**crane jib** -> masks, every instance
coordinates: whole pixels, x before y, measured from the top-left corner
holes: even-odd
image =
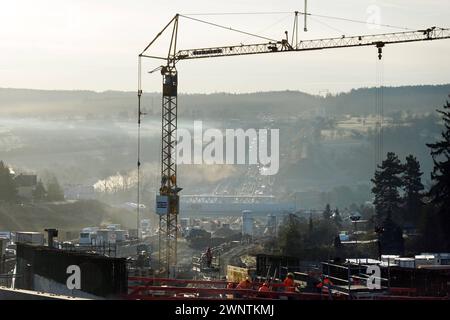
[[[317,39],[307,40],[303,40],[295,44],[290,44],[285,40],[273,42],[254,44],[245,44],[220,47],[189,49],[184,49],[177,52],[174,58],[175,61],[183,60],[203,58],[224,57],[229,56],[246,55],[281,52],[294,52],[315,50],[328,49],[344,48],[364,46],[375,46],[380,49],[383,45],[446,39],[450,38],[450,29],[436,28],[427,28],[429,29],[407,32],[391,33],[357,36]]]

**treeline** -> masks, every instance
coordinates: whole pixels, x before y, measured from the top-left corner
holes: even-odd
[[[444,128],[438,141],[427,144],[432,158],[434,166],[431,175],[432,183],[430,189],[426,191],[421,181],[422,173],[420,169],[420,164],[415,157],[411,155],[406,158],[406,162],[402,163],[393,152],[388,153],[386,158],[376,172],[372,181],[374,185],[372,191],[376,197],[374,203],[378,220],[382,221],[389,216],[395,221],[401,225],[408,223],[417,228],[421,232],[417,243],[417,247],[424,250],[450,250],[450,105],[448,101],[438,113],[442,116]]]
[[[268,113],[282,116],[297,115],[301,112],[323,109],[330,115],[340,115],[345,114],[366,115],[374,113],[376,88],[353,89],[349,92],[324,97],[295,91],[260,92],[241,94],[222,93],[206,94],[179,94],[179,103],[184,106],[179,111],[180,116],[187,118],[213,118],[217,120],[224,120],[239,119],[248,114],[251,120],[258,113]],[[80,116],[89,119],[109,119],[113,118],[136,119],[136,93],[112,91],[101,92],[83,91],[52,91],[21,89],[12,89],[0,88],[0,115],[7,116],[42,117],[71,117]],[[450,91],[450,85],[436,85],[389,87],[384,87],[384,100],[390,115],[407,109],[414,113],[421,113],[432,112],[437,104],[441,103],[440,98]],[[144,112],[151,116],[159,115],[161,110],[160,100],[162,95],[155,93],[144,93],[142,104]]]
[[[432,86],[425,85],[421,86],[383,87],[383,97],[385,106],[390,106],[384,110],[387,115],[391,116],[397,113],[406,110],[411,113],[415,113],[434,112],[437,105],[442,104],[441,97],[445,97],[450,91],[450,85],[438,85]],[[331,96],[324,101],[324,108],[336,114],[357,114],[366,115],[374,113],[375,99],[378,88],[363,88],[359,89],[354,89],[347,93],[342,93],[335,96]]]
[[[388,152],[386,158],[378,168],[379,168],[375,173],[374,178],[371,180],[374,185],[372,191],[375,196],[374,202],[377,218],[381,223],[389,214],[396,222],[404,224],[409,222],[417,225],[420,208],[425,193],[423,193],[424,187],[421,180],[422,173],[420,169],[420,162],[412,155],[407,156],[405,163],[401,163],[397,155],[393,152]]]
[[[439,139],[435,143],[427,143],[434,165],[431,177],[431,187],[426,189],[422,182],[422,174],[419,161],[411,154],[402,162],[394,152],[388,152],[386,158],[378,167],[372,180],[373,185],[372,192],[374,196],[374,211],[371,220],[374,229],[367,236],[372,237],[383,237],[384,228],[389,225],[392,233],[396,230],[414,229],[418,231],[408,244],[407,252],[427,252],[450,251],[450,102],[446,102],[442,110],[437,110],[442,117],[444,128]],[[328,204],[323,213],[323,218],[315,222],[310,218],[309,223],[293,214],[287,216],[279,231],[279,246],[283,254],[297,256],[307,260],[325,259],[335,253],[334,249],[338,244],[331,245],[343,223],[338,208],[333,212]],[[378,255],[377,249],[371,255]],[[364,255],[370,254],[367,250]],[[402,238],[397,241],[403,242]]]

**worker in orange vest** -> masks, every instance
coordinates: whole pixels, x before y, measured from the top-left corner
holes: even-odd
[[[250,289],[252,288],[252,284],[249,278],[250,277],[247,277],[239,283],[237,287],[237,289]]]
[[[228,282],[227,286],[225,287],[228,289],[233,289],[235,288],[235,284],[232,282]],[[229,299],[233,299],[234,295],[232,294],[228,294],[225,296]]]
[[[257,290],[260,292],[269,292],[270,290],[268,282],[264,282],[260,288]]]
[[[317,288],[322,289],[323,292],[328,292],[328,288],[333,285],[332,281],[327,277],[324,277],[322,281],[316,286]]]
[[[249,277],[247,277],[239,283],[236,288],[237,289],[244,290],[248,290],[252,289],[252,284]],[[243,296],[243,295],[236,293],[235,296],[237,298],[242,298]]]
[[[290,292],[295,292],[295,286],[294,277],[293,273],[288,273],[287,276],[284,281],[285,291]]]

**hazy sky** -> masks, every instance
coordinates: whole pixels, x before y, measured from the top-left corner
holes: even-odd
[[[51,89],[122,90],[136,90],[137,68],[137,55],[175,13],[291,11],[303,10],[303,1],[232,0],[222,1],[173,0],[169,1],[118,0],[0,0],[0,87]],[[243,92],[290,89],[316,93],[345,91],[355,87],[372,86],[376,84],[376,49],[371,47],[310,52],[224,58],[182,62],[178,65],[181,92],[197,93],[222,92]],[[449,27],[450,1],[438,0],[394,0],[390,1],[358,0],[309,0],[310,13],[338,16],[366,21],[369,16],[368,10],[375,4],[380,10],[381,23],[420,29],[431,26]],[[383,64],[385,85],[429,84],[450,83],[450,40],[388,46],[385,50]],[[293,14],[262,15],[202,16],[198,18],[257,33],[280,40],[285,30],[292,30]],[[188,48],[245,43],[256,43],[260,40],[181,19],[179,48]],[[390,28],[369,29],[367,25],[315,18],[309,21],[309,32],[300,34],[301,39],[398,31]],[[144,91],[160,91],[160,75],[156,74],[145,74]],[[166,48],[163,40],[155,49],[155,54]],[[148,70],[157,65],[153,62],[144,67]]]

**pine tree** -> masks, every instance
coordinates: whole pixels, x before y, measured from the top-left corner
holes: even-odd
[[[306,236],[305,237],[305,243],[308,247],[309,246],[313,245],[313,241],[312,240],[314,232],[314,224],[313,220],[312,213],[310,213],[308,223],[308,231]]]
[[[335,223],[338,227],[341,227],[342,223],[342,218],[341,216],[338,208],[336,208],[333,216],[333,219]]]
[[[404,166],[404,170],[402,178],[403,182],[403,188],[405,195],[404,197],[406,214],[405,213],[404,220],[412,222],[417,223],[419,213],[422,202],[421,199],[422,198],[421,191],[425,189],[421,181],[421,177],[423,174],[420,170],[420,163],[413,155],[409,155],[406,159],[406,162]]]
[[[376,171],[373,179],[371,180],[374,185],[371,192],[375,195],[374,203],[378,219],[381,220],[387,216],[388,212],[392,212],[395,216],[399,211],[401,200],[398,188],[402,188],[402,180],[400,176],[404,170],[403,166],[395,153],[389,151],[385,160],[377,167],[380,169]]]
[[[2,162],[4,161],[0,161],[0,201],[12,202],[16,200],[17,194],[17,190],[11,174],[9,168]]]
[[[299,221],[298,217],[293,214],[289,214],[289,215],[285,217],[284,222],[279,231],[279,245],[284,255],[295,256],[299,256],[303,250],[304,244],[304,238],[301,231],[301,224]]]
[[[444,124],[444,130],[441,134],[441,140],[426,145],[431,149],[431,155],[433,159],[434,167],[431,176],[433,184],[429,192],[432,202],[437,208],[439,214],[441,226],[446,240],[446,246],[450,251],[450,170],[450,103],[448,100],[441,110],[436,110],[440,115],[441,113]]]
[[[310,237],[313,232],[314,227],[313,222],[312,213],[310,213],[308,227],[308,233],[310,234],[308,234]]]
[[[60,201],[64,200],[64,193],[62,189],[59,184],[59,183],[55,176],[51,177],[47,184],[47,199],[50,201]]]
[[[330,218],[332,214],[330,206],[330,204],[327,204],[325,209],[322,214],[323,215],[323,219],[327,220],[330,219]]]
[[[41,180],[39,180],[37,184],[33,193],[33,196],[34,200],[41,201],[45,199],[46,197],[46,191],[43,184]]]

